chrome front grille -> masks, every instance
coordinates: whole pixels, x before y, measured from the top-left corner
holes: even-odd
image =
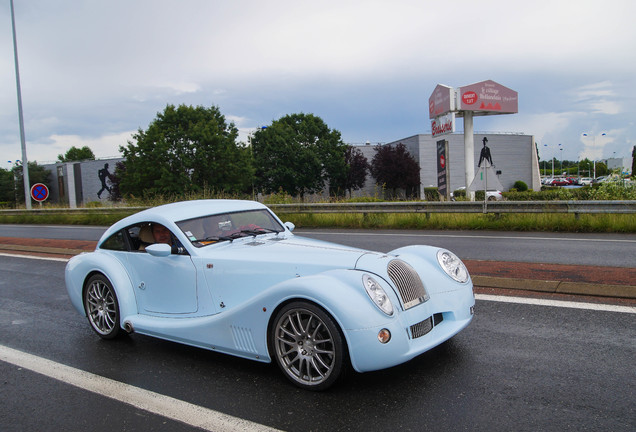
[[[411,334],[412,340],[423,336],[427,334],[437,325],[443,321],[443,313],[437,313],[425,320],[411,326],[410,327]]]
[[[429,296],[419,276],[413,267],[401,260],[396,259],[389,262],[387,270],[389,276],[399,291],[400,296],[405,310],[413,307],[428,300]]]
[[[431,331],[433,327],[432,317],[431,317],[419,323],[415,324],[410,327],[411,331],[411,335],[413,339],[418,338],[425,335]]]

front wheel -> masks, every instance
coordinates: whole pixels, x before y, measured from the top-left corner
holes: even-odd
[[[305,389],[318,391],[326,389],[343,377],[347,362],[347,351],[343,336],[332,318],[324,311],[316,305],[306,302],[295,302],[287,305],[280,310],[275,319],[270,335],[276,361],[286,377],[298,386]]]
[[[119,307],[117,297],[110,281],[103,275],[99,274],[93,276],[87,281],[84,293],[84,304],[86,313],[90,324],[93,330],[103,339],[112,339],[116,337],[121,333]]]

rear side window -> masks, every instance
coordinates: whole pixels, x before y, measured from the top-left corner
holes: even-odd
[[[126,251],[128,250],[126,242],[124,238],[123,231],[120,230],[111,236],[101,244],[100,248],[103,249],[121,251]]]

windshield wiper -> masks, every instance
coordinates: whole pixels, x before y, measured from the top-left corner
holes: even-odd
[[[277,234],[281,232],[273,229],[259,227],[255,229],[245,229],[238,231],[234,232],[227,236],[212,236],[199,239],[191,240],[194,242],[208,242],[229,241],[231,242],[235,239],[247,236],[255,236],[270,233],[275,233]]]
[[[280,232],[273,229],[258,227],[260,228],[250,229],[243,229],[233,235],[233,236],[237,235],[244,234],[255,236],[264,234],[273,233],[278,233]]]
[[[205,242],[231,241],[233,241],[234,237],[224,236],[211,236],[209,237],[204,237],[206,238],[192,240],[192,242],[200,242],[198,243]]]

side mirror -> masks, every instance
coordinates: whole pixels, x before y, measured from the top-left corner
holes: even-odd
[[[284,225],[290,232],[293,232],[294,228],[295,230],[295,225],[291,222],[287,221],[289,222],[285,222]]]
[[[172,252],[172,248],[171,245],[162,243],[156,243],[146,247],[145,249],[150,255],[158,257],[163,257],[170,256]]]

